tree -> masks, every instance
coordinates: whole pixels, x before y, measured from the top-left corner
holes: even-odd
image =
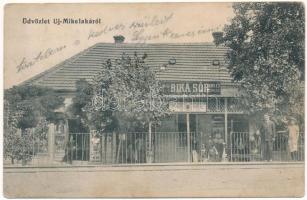
[[[30,160],[33,153],[33,144],[38,137],[40,140],[47,139],[47,121],[52,122],[57,121],[57,116],[54,110],[63,105],[64,98],[59,96],[51,89],[43,87],[30,85],[21,85],[5,90],[4,96],[5,114],[6,121],[4,133],[4,157],[10,157],[14,163],[14,159],[21,160]],[[34,132],[28,129],[36,127],[35,128]],[[18,133],[17,129],[21,129],[21,134]]]
[[[9,103],[7,105],[9,110],[8,121],[9,125],[14,123],[15,128],[19,128],[23,130],[34,127],[39,123],[42,118],[44,118],[48,121],[57,121],[57,116],[55,110],[56,109],[63,105],[64,98],[55,93],[55,91],[49,88],[39,86],[31,85],[22,85],[20,86],[15,86],[12,88],[6,90],[4,96],[5,101]]]
[[[90,102],[93,95],[93,87],[89,82],[84,79],[79,79],[81,80],[76,81],[76,95],[73,97],[72,102],[68,110],[68,114],[70,115],[70,118],[76,118],[80,121],[81,125],[84,129],[88,129],[91,124],[92,124],[89,120],[87,116],[87,112],[83,112],[83,108]]]
[[[135,55],[131,57],[125,54],[114,61],[108,60],[105,64],[102,71],[94,78],[93,84],[93,95],[91,101],[82,110],[87,113],[87,121],[97,130],[102,130],[102,134],[117,132],[125,133],[132,132],[144,132],[149,131],[149,135],[151,135],[151,125],[155,123],[159,123],[160,119],[168,113],[168,103],[164,101],[163,88],[162,84],[156,78],[155,73],[145,62],[147,55],[145,54],[140,58],[135,52]]]
[[[107,61],[102,71],[95,77],[93,85],[94,93],[91,103],[86,106],[86,110],[91,111],[91,117],[96,116],[98,112],[103,114],[103,125],[110,131],[116,130],[119,131],[144,131],[150,122],[154,123],[158,123],[161,118],[167,114],[168,110],[168,103],[164,101],[163,86],[156,78],[155,73],[145,62],[147,56],[146,54],[140,57],[136,54],[132,57],[124,54],[113,62],[110,60]],[[101,123],[98,123],[96,126],[98,129]]]
[[[27,161],[31,160],[33,152],[32,153],[33,147],[33,140],[32,135],[28,134],[22,135],[17,133],[17,129],[13,127],[10,127],[4,131],[4,158],[10,158],[13,165],[15,160],[22,160],[26,162]]]
[[[259,3],[234,3],[233,7],[235,16],[232,20],[230,25],[226,25],[222,36],[215,38],[215,44],[223,44],[231,50],[227,53],[228,68],[235,81],[239,83],[245,101],[245,105],[251,113],[271,113],[276,120],[289,116],[294,116],[302,120],[304,117],[303,109],[304,95],[304,52],[305,24],[304,7],[302,3],[280,3],[274,2],[270,3],[264,2]]]

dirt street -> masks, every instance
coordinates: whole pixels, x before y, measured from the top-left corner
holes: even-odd
[[[233,164],[185,165],[166,166],[168,165],[137,166],[107,167],[97,166],[61,168],[32,168],[24,169],[8,168],[4,169],[4,195],[7,197],[154,197],[259,197],[300,197],[304,195],[304,164],[300,163],[296,163],[281,164],[283,163],[269,164],[264,163],[262,164],[247,164],[243,165]]]

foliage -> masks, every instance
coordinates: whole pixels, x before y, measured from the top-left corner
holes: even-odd
[[[47,141],[48,125],[48,121],[44,120],[46,119],[41,119],[38,123],[34,129],[33,127],[33,131],[32,133],[34,138],[40,141],[45,141],[43,140]]]
[[[31,134],[26,134],[22,135],[22,134],[18,132],[16,128],[10,127],[9,129],[4,131],[4,158],[10,158],[12,163],[13,164],[14,164],[14,160],[23,160],[27,161],[31,160],[32,156],[33,146],[33,139]]]
[[[72,103],[69,108],[68,111],[70,118],[77,118],[80,123],[84,126],[91,124],[88,120],[86,112],[85,113],[82,109],[90,102],[93,95],[93,86],[88,82],[84,79],[79,79],[81,80],[76,81],[76,94],[72,100]]]
[[[4,157],[6,158],[10,158],[13,164],[15,160],[24,160],[28,161],[31,160],[32,156],[36,154],[38,150],[37,148],[47,148],[47,140],[48,124],[46,120],[41,120],[36,126],[35,128],[31,128],[25,129],[23,135],[20,130],[18,133],[18,129],[13,126],[7,127],[4,132]]]
[[[4,156],[11,158],[12,162],[15,160],[21,160],[26,161],[30,160],[35,152],[33,152],[34,142],[39,141],[47,141],[47,134],[48,130],[47,121],[53,121],[57,120],[55,109],[59,107],[63,104],[64,99],[55,94],[53,90],[46,88],[37,86],[25,85],[15,86],[5,91],[4,97],[5,115],[4,146]]]
[[[42,118],[48,121],[53,121],[57,120],[56,115],[55,109],[59,108],[64,103],[64,98],[58,95],[51,89],[43,87],[31,85],[22,85],[20,86],[15,86],[5,91],[4,98],[7,103],[8,108],[5,108],[9,111],[8,114],[8,123],[13,125],[15,128],[19,128],[23,130],[34,127],[39,123]]]
[[[225,26],[223,35],[214,41],[218,44],[223,44],[230,48],[228,55],[229,70],[235,81],[240,83],[240,88],[243,92],[245,100],[245,104],[252,113],[272,113],[275,119],[281,119],[289,115],[303,118],[304,86],[303,82],[304,78],[304,32],[305,26],[304,7],[302,3],[282,3],[274,2],[270,3],[264,2],[259,3],[235,3],[233,7],[235,15],[230,24]]]
[[[116,130],[129,131],[144,131],[149,122],[157,123],[161,117],[167,114],[168,106],[164,100],[162,84],[156,79],[154,71],[145,63],[146,54],[140,57],[135,52],[135,55],[131,57],[125,54],[114,61],[108,60],[100,73],[95,78],[93,84],[93,95],[92,100],[84,109],[89,112],[89,121],[93,122],[97,130],[105,128],[107,132]]]

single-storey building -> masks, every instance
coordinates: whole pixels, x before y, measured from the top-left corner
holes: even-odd
[[[102,68],[104,63],[109,59],[114,60],[123,54],[134,55],[135,51],[138,55],[147,54],[146,63],[156,71],[157,78],[165,84],[168,99],[176,98],[176,104],[170,104],[171,115],[163,120],[160,126],[154,127],[151,139],[153,159],[149,162],[163,163],[168,162],[203,162],[211,160],[217,161],[237,159],[244,161],[255,159],[259,159],[260,153],[256,132],[254,137],[252,146],[249,139],[250,134],[255,134],[250,129],[249,121],[238,103],[240,101],[237,84],[233,82],[227,69],[226,56],[227,48],[210,43],[171,43],[145,44],[126,43],[117,40],[113,43],[98,43],[44,72],[35,76],[24,83],[49,87],[54,89],[65,98],[65,107],[60,111],[64,112],[71,103],[76,91],[75,82],[81,78],[91,82],[95,76]],[[146,162],[148,155],[146,147],[149,141],[146,133],[136,133],[132,134],[121,133],[115,137],[96,138],[94,133],[79,133],[73,120],[69,120],[55,127],[55,135],[51,140],[54,145],[54,157],[60,159],[65,155],[65,146],[70,135],[74,144],[75,153],[73,159],[93,162],[98,161],[108,163],[141,163]],[[254,157],[250,158],[252,153]]]

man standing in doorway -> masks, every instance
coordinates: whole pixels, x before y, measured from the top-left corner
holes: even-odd
[[[273,142],[275,141],[275,136],[276,132],[275,130],[275,126],[274,122],[270,120],[270,118],[268,114],[265,114],[264,117],[264,122],[261,128],[261,132],[262,148],[262,156],[265,161],[272,161]]]

